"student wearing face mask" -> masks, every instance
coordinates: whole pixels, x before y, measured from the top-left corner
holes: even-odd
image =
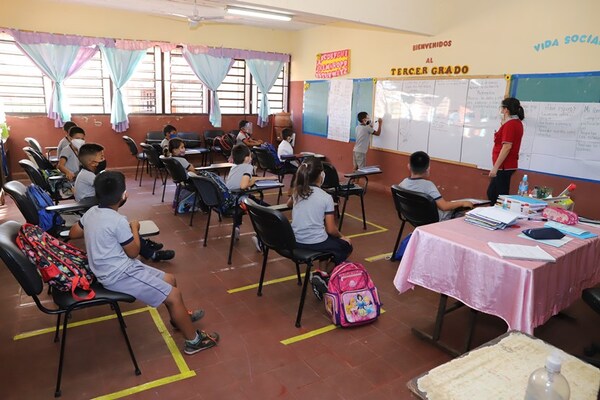
[[[298,161],[292,160],[294,161],[288,161],[282,158],[282,156],[289,156],[295,154],[291,142],[292,142],[293,134],[292,130],[289,128],[285,128],[282,132],[282,140],[278,147],[277,151],[279,160],[285,163],[286,167],[294,167],[289,169],[295,171],[299,165]]]
[[[73,181],[81,166],[78,157],[79,148],[85,143],[85,131],[81,128],[76,126],[69,129],[69,134],[70,144],[62,149],[62,150],[59,154],[59,162],[57,167],[66,177],[69,181]]]
[[[75,179],[74,192],[74,198],[78,202],[86,198],[95,197],[94,180],[97,174],[106,168],[106,161],[104,155],[104,147],[95,143],[85,143],[79,150],[78,155],[82,168]]]
[[[378,118],[377,130],[373,129],[373,124],[368,113],[363,111],[357,114],[358,125],[356,126],[355,133],[355,145],[353,151],[353,162],[355,170],[366,166],[366,154],[369,147],[370,135],[378,136],[381,134],[382,124],[382,119]]]
[[[347,260],[353,249],[350,239],[344,236],[339,232],[334,216],[334,202],[332,197],[320,188],[325,176],[322,162],[315,158],[310,158],[301,163],[296,174],[296,183],[292,195],[287,203],[288,207],[292,207],[292,228],[294,232],[298,247],[317,251],[330,252],[334,255],[333,262],[322,266],[313,273],[311,281],[315,295],[320,301],[327,290],[326,282],[328,275],[335,265]]]
[[[69,133],[70,129],[77,126],[74,122],[70,121],[68,121],[64,123],[63,128],[65,135],[59,142],[57,146],[57,154],[60,155],[61,151],[70,144],[70,140]]]
[[[252,137],[251,128],[252,124],[247,120],[243,120],[239,122],[239,132],[236,138],[236,144],[240,144],[242,143],[249,147],[259,146],[264,142],[259,139],[255,139]]]
[[[511,178],[514,172],[518,167],[518,158],[521,142],[523,135],[523,127],[524,111],[518,99],[514,98],[505,98],[500,105],[500,113],[502,117],[501,126],[498,131],[494,134],[494,144],[492,152],[492,156],[493,166],[489,173],[490,181],[487,193],[488,198],[492,204],[495,204],[499,195],[509,194]]]
[[[169,141],[177,137],[177,128],[176,128],[172,125],[167,124],[163,129],[164,138],[161,142],[160,145],[162,149],[165,149],[169,147]]]

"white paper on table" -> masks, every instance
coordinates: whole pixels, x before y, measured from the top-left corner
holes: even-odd
[[[488,246],[494,250],[497,254],[503,258],[510,258],[524,260],[544,261],[555,262],[556,259],[538,246],[529,246],[523,245],[488,242]]]
[[[535,239],[528,236],[522,233],[518,235],[518,237],[523,238],[544,244],[546,244],[558,248],[571,241],[573,238],[566,236],[560,239]]]

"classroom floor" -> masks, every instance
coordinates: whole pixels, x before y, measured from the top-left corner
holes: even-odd
[[[398,264],[381,258],[371,261],[365,259],[390,252],[400,225],[389,194],[370,190],[366,196],[368,229],[363,232],[358,198],[351,198],[342,232],[352,237],[355,250],[351,259],[365,264],[378,288],[386,312],[374,324],[350,329],[331,329],[322,303],[308,292],[301,328],[293,326],[301,290],[293,279],[281,279],[263,287],[263,297],[257,297],[254,284],[258,282],[262,257],[251,242],[252,230],[250,221],[245,216],[240,240],[235,244],[232,265],[226,265],[231,220],[212,219],[207,248],[202,243],[206,216],[196,215],[193,228],[188,225],[189,215],[174,216],[170,208],[175,186],[169,181],[165,203],[161,203],[159,190],[152,196],[152,180],[145,177],[141,188],[128,173],[128,202],[120,211],[131,219],[152,219],[160,228],[161,234],[155,238],[177,253],[174,261],[148,263],[175,275],[189,309],[203,308],[207,315],[195,325],[199,328],[217,332],[222,336],[219,346],[192,356],[182,354],[183,336],[169,325],[165,307],[153,310],[138,302],[123,307],[129,335],[143,375],[135,375],[116,320],[94,320],[111,312],[108,307],[79,311],[73,315],[72,322],[89,322],[69,330],[62,387],[62,399],[115,398],[123,396],[132,399],[338,399],[412,399],[405,383],[414,377],[451,359],[447,354],[414,336],[410,327],[432,329],[439,298],[437,294],[421,288],[399,296],[392,283]],[[0,268],[0,399],[44,399],[53,397],[60,344],[51,341],[55,317],[42,314],[18,285],[6,268]],[[579,301],[535,331],[537,336],[573,354],[579,354],[593,339],[600,341],[600,317]],[[459,347],[466,332],[468,311],[464,308],[447,316],[442,336],[451,345]],[[479,314],[473,345],[478,346],[504,333],[507,328],[500,318]],[[294,275],[294,264],[271,253],[265,279],[270,281]],[[8,196],[6,204],[0,208],[0,220],[24,220]],[[275,203],[275,196],[267,194],[265,200]],[[14,339],[17,334],[31,333],[23,338]]]

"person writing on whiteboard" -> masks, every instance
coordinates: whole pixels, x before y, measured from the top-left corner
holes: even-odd
[[[495,204],[499,195],[509,194],[511,176],[518,167],[518,158],[523,132],[523,125],[521,121],[524,119],[524,111],[518,99],[514,98],[507,98],[502,101],[500,108],[500,113],[502,116],[501,127],[494,135],[494,144],[492,154],[493,166],[489,173],[491,180],[487,192],[488,198],[492,204]]]
[[[356,126],[355,133],[356,139],[353,151],[353,162],[355,170],[365,167],[366,163],[366,156],[369,146],[369,140],[371,134],[378,136],[380,135],[382,126],[382,119],[378,118],[377,130],[374,129],[372,122],[368,113],[363,111],[357,114],[357,119],[360,124]]]

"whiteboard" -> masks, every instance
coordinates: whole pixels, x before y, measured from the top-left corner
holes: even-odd
[[[427,151],[431,157],[452,161],[473,164],[482,167],[491,168],[491,151],[493,144],[493,135],[500,123],[499,106],[506,93],[507,81],[503,78],[481,79],[446,79],[400,80],[378,81],[376,85],[374,118],[383,118],[382,135],[373,138],[372,147],[382,149],[411,153],[418,150]]]
[[[600,103],[536,102],[522,102],[525,111],[524,128],[524,134],[519,155],[519,168],[560,175],[599,181],[600,173]]]

